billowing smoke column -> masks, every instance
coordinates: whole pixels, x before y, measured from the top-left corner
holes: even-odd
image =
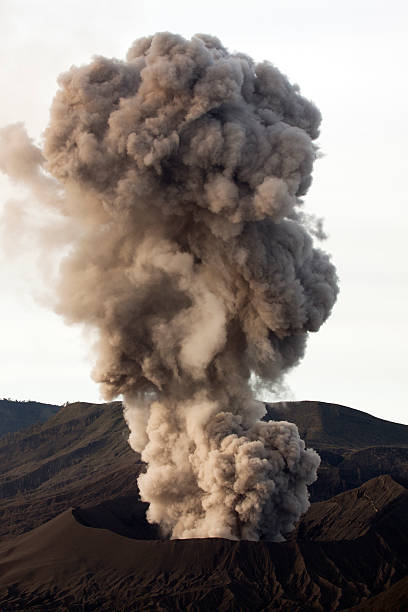
[[[19,125],[4,129],[0,164],[9,175],[30,184],[38,198],[58,209],[69,226],[71,248],[61,263],[56,308],[68,322],[82,322],[98,330],[97,364],[93,374],[107,400],[123,394],[131,444],[148,465],[138,481],[141,497],[150,503],[148,517],[173,538],[215,537],[280,540],[309,505],[307,485],[315,480],[320,457],[312,450],[306,450],[295,425],[285,422],[263,422],[264,406],[252,396],[249,381],[252,373],[270,385],[279,381],[285,371],[302,359],[308,331],[317,331],[329,314],[337,295],[336,273],[326,254],[315,248],[299,200],[310,185],[320,118],[318,110],[270,63],[256,64],[243,54],[230,54],[214,37],[199,35],[189,41],[166,32],[134,42],[125,62],[98,57],[89,65],[72,68],[60,77],[60,89],[54,101],[42,152],[33,145]]]

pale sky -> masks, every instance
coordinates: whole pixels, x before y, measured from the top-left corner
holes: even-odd
[[[344,404],[389,420],[408,423],[407,392],[408,278],[406,269],[408,234],[407,186],[408,166],[408,80],[408,8],[404,1],[328,0],[210,1],[202,2],[138,0],[58,0],[0,0],[0,126],[22,120],[37,143],[48,121],[49,107],[57,87],[57,76],[72,65],[88,62],[94,54],[123,58],[131,42],[139,37],[166,30],[188,37],[200,32],[216,35],[230,51],[243,51],[257,60],[268,59],[300,86],[303,94],[315,101],[324,118],[318,143],[325,157],[315,163],[314,182],[305,199],[305,210],[324,217],[329,238],[322,247],[331,253],[340,278],[340,295],[332,315],[318,333],[311,335],[303,363],[289,374],[286,381],[291,390],[280,398],[319,400]],[[66,327],[58,317],[40,304],[36,289],[35,253],[19,257],[20,245],[6,244],[0,256],[1,312],[1,341],[0,396],[57,403],[68,401],[101,401],[97,385],[89,378],[93,360],[89,344],[79,328]],[[0,206],[23,193],[0,175]]]

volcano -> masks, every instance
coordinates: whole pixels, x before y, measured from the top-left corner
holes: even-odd
[[[377,419],[359,411],[337,405],[311,402],[308,411],[294,403],[268,405],[268,414],[282,416],[282,411],[288,411],[306,439],[311,438],[323,457],[319,478],[311,490],[316,500],[285,542],[240,542],[216,538],[168,540],[146,520],[146,505],[138,496],[135,473],[145,468],[136,454],[129,449],[126,441],[128,433],[119,403],[98,405],[86,404],[65,406],[46,423],[0,438],[2,538],[0,545],[0,605],[2,610],[283,610],[288,611],[329,610],[406,610],[408,558],[408,506],[407,475],[408,427]],[[330,494],[334,481],[343,492]],[[347,419],[353,424],[346,440]],[[355,487],[355,481],[368,475],[366,480]]]

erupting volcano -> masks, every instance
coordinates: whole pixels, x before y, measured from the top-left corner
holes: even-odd
[[[1,130],[0,169],[30,188],[34,199],[58,214],[66,245],[55,288],[55,308],[69,323],[83,323],[97,331],[97,363],[93,373],[108,401],[122,393],[132,446],[148,465],[138,481],[141,497],[150,504],[147,517],[172,538],[282,539],[309,506],[307,486],[315,480],[320,457],[311,449],[306,450],[294,423],[261,421],[265,407],[254,398],[250,383],[251,375],[272,386],[303,357],[308,332],[317,331],[329,315],[338,293],[336,272],[327,254],[314,246],[312,235],[319,232],[303,211],[302,197],[310,185],[321,113],[270,62],[256,64],[246,55],[228,52],[216,38],[199,34],[189,41],[167,32],[134,42],[125,61],[97,57],[88,65],[72,68],[60,78],[43,147],[36,147],[19,123]]]

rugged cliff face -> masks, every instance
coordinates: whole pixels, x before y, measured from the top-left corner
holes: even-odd
[[[100,405],[78,403],[64,407],[46,423],[0,438],[0,525],[2,536],[0,547],[0,608],[6,610],[205,610],[237,610],[330,611],[354,609],[362,612],[386,610],[403,611],[408,597],[408,489],[408,428],[345,407],[314,402],[268,405],[269,417],[296,421],[307,444],[318,450],[323,458],[318,480],[311,488],[312,497],[316,500],[285,543],[232,541],[217,539],[163,541],[158,530],[145,521],[146,505],[139,500],[135,477],[144,468],[138,455],[130,450],[120,402]]]

